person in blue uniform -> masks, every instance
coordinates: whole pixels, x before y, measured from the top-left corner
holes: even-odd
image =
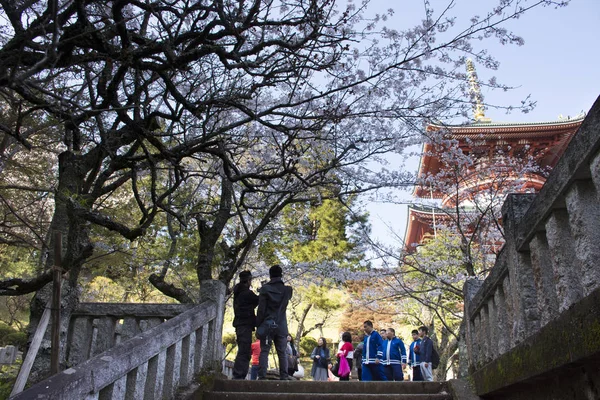
[[[402,340],[395,335],[395,330],[392,328],[388,328],[386,332],[387,339],[384,343],[383,348],[383,359],[384,371],[388,381],[404,381],[403,370],[406,366],[407,361],[406,350],[405,346]]]
[[[383,341],[379,333],[373,329],[373,324],[369,319],[363,323],[363,329],[365,333],[365,337],[363,343],[363,349],[362,362],[363,366],[362,371],[362,381],[387,381],[382,362],[383,354]]]

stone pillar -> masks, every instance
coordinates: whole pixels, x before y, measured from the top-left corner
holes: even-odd
[[[222,340],[222,334],[226,295],[226,286],[221,281],[215,280],[206,280],[201,282],[200,289],[200,296],[201,302],[209,300],[215,304],[216,308],[216,315],[214,320],[209,323],[207,334],[207,345],[205,351],[204,366],[210,366],[216,373],[222,370],[223,351]]]
[[[532,333],[538,330],[540,317],[537,306],[537,296],[534,281],[534,276],[529,252],[519,252],[516,246],[519,222],[528,209],[535,196],[530,194],[510,194],[502,207],[503,220],[506,242],[504,249],[507,254],[507,260],[511,286],[510,291],[514,308],[514,322],[511,334],[511,348],[520,343]]]
[[[538,308],[540,312],[540,326],[544,326],[550,321],[558,315],[558,306],[557,293],[554,281],[554,274],[547,240],[544,233],[537,233],[532,239],[529,245],[530,246],[531,260],[536,288],[538,303]]]
[[[17,349],[14,345],[9,345],[3,348],[0,348],[0,364],[12,364],[15,362],[17,354]]]
[[[502,335],[504,331],[497,331],[497,319],[498,317],[497,306],[495,302],[495,292],[489,298],[487,302],[488,316],[488,324],[489,340],[488,344],[489,354],[490,360],[495,359],[498,355],[498,336]]]
[[[566,210],[562,209],[558,209],[553,211],[546,222],[546,236],[553,269],[555,286],[557,291],[558,309],[560,314],[583,297],[583,288],[579,279],[580,272],[579,261],[575,254],[575,245],[569,227],[568,216]]]
[[[575,181],[569,190],[566,195],[566,204],[569,216],[570,227],[575,243],[575,255],[580,262],[581,274],[581,281],[584,292],[584,296],[587,296],[600,286],[600,268],[598,268],[598,260],[600,260],[600,203],[596,189],[591,181],[587,180],[585,181]]]
[[[466,379],[469,375],[469,350],[468,350],[466,334],[468,324],[464,318],[460,326],[459,330],[458,353],[459,357],[458,378],[461,379]]]
[[[513,301],[513,297],[510,291],[512,286],[510,276],[507,275],[502,282],[502,291],[504,295],[504,299],[506,307],[506,328],[504,338],[505,336],[505,351],[510,350],[512,342],[510,332],[512,332],[515,325],[515,314]]]
[[[474,316],[470,315],[471,309],[473,307],[472,300],[483,284],[483,281],[475,279],[470,279],[465,281],[463,288],[464,302],[464,317],[463,319],[466,354],[460,355],[460,369],[471,371],[476,368],[477,360],[476,355],[479,351],[477,343],[477,335],[480,333],[476,331],[475,325],[473,320]]]
[[[496,309],[496,328],[495,326],[496,334],[495,336],[496,340],[496,349],[497,353],[496,356],[503,354],[508,350],[508,339],[506,333],[510,331],[510,326],[507,321],[507,306],[503,289],[503,285],[499,285],[496,289],[494,296],[494,302]]]
[[[479,369],[484,365],[484,361],[483,338],[483,334],[481,320],[481,312],[477,312],[472,321],[471,331],[474,333],[471,340],[473,351],[473,364],[475,369]]]
[[[592,178],[596,188],[596,192],[600,194],[600,153],[599,153],[594,157],[593,157],[591,162],[590,163],[590,170]],[[598,201],[600,201],[600,197],[599,196]]]
[[[481,349],[481,360],[482,364],[487,364],[491,360],[490,347],[490,326],[491,322],[489,318],[488,311],[488,303],[484,298],[483,304],[479,311],[480,324],[479,333],[478,331],[479,338],[478,342],[480,343]]]

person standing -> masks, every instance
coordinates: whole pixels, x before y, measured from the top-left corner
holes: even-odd
[[[386,376],[389,381],[404,381],[403,368],[405,368],[407,362],[406,349],[403,341],[395,336],[395,330],[392,328],[388,328],[386,332],[387,339],[384,343],[383,359],[384,369]]]
[[[322,337],[318,339],[317,346],[313,350],[310,357],[313,361],[313,363],[311,371],[311,375],[315,381],[328,381],[328,370],[330,362],[330,353],[327,347],[327,343],[325,338]]]
[[[387,330],[385,329],[381,329],[379,332],[380,335],[383,341],[386,341],[387,339]]]
[[[354,359],[356,363],[356,366],[358,378],[359,381],[362,381],[362,356],[363,352],[364,344],[362,341],[365,338],[361,338],[361,342],[357,344],[357,346],[354,351]]]
[[[288,361],[288,375],[293,377],[294,373],[297,371],[298,359],[298,354],[296,349],[294,345],[293,337],[289,334],[287,336],[287,342],[286,353]]]
[[[418,330],[414,329],[411,333],[413,341],[410,345],[409,350],[409,358],[408,362],[412,369],[412,381],[423,381],[420,369],[420,350],[421,340],[419,336]]]
[[[383,368],[382,360],[383,356],[383,341],[379,333],[373,329],[372,321],[368,320],[363,323],[363,329],[365,333],[362,361],[363,365],[362,374],[363,381],[387,381]]]
[[[255,309],[259,302],[258,296],[250,289],[252,276],[250,271],[242,271],[239,275],[239,283],[235,285],[233,290],[234,296],[233,304],[234,306],[234,318],[233,323],[236,333],[236,340],[238,349],[233,368],[233,379],[246,379],[248,372],[251,355],[252,333],[255,329],[256,323]]]
[[[344,332],[341,337],[342,341],[342,344],[339,349],[338,356],[340,359],[345,358],[348,364],[349,369],[351,372],[353,365],[354,349],[352,343],[352,337],[350,332]],[[339,376],[340,381],[349,381],[351,375],[349,374],[345,376]]]
[[[257,380],[258,376],[259,367],[260,347],[260,340],[256,339],[256,341],[252,343],[251,348],[252,359],[251,362],[251,368],[250,373],[251,375],[250,380]]]
[[[425,326],[421,326],[418,330],[421,339],[420,350],[420,368],[422,376],[424,381],[433,381],[432,364],[433,345],[433,341],[428,337],[428,328]]]
[[[274,321],[278,327],[266,338],[260,338],[261,350],[259,361],[259,368],[258,379],[266,379],[268,360],[268,355],[271,347],[271,343],[274,342],[279,361],[280,377],[281,380],[293,380],[294,378],[288,375],[287,358],[286,353],[288,329],[287,324],[286,308],[293,292],[291,287],[285,285],[282,279],[282,268],[278,265],[273,265],[269,270],[270,281],[263,285],[259,291],[259,299],[256,324],[259,326],[268,319]]]

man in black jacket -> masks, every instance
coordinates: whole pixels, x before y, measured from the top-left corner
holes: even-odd
[[[420,364],[421,375],[422,375],[424,381],[433,381],[432,365],[433,345],[433,341],[429,338],[428,333],[428,327],[422,326],[418,329],[419,337],[421,338],[420,351],[419,349],[421,363]]]
[[[245,379],[248,373],[251,354],[252,333],[256,325],[256,319],[254,311],[258,304],[259,298],[250,288],[252,277],[250,271],[242,271],[239,275],[239,283],[235,285],[233,290],[234,294],[234,316],[233,325],[236,330],[236,338],[238,349],[233,369],[233,379]]]
[[[292,288],[285,285],[282,280],[282,268],[278,265],[274,265],[269,269],[270,281],[263,285],[259,291],[259,302],[257,314],[257,326],[260,326],[267,319],[275,321],[277,328],[271,333],[269,338],[260,338],[261,350],[259,361],[259,366],[258,379],[266,379],[266,375],[268,362],[268,356],[271,346],[271,342],[274,342],[279,361],[280,377],[281,380],[295,380],[288,375],[286,353],[288,329],[287,324],[286,309],[289,301],[292,295]]]

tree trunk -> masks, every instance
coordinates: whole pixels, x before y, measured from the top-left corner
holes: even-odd
[[[221,193],[219,207],[210,226],[206,221],[199,217],[196,218],[200,242],[198,252],[196,270],[199,282],[212,279],[212,270],[216,247],[219,239],[225,227],[231,216],[233,190],[233,186],[223,172],[221,179]]]
[[[78,277],[82,266],[93,252],[89,234],[89,222],[85,221],[70,205],[70,201],[81,201],[77,197],[82,186],[84,176],[81,159],[70,152],[64,152],[59,157],[59,180],[55,200],[55,208],[53,217],[50,227],[50,231],[60,232],[62,236],[63,247],[62,268],[68,274],[63,281],[61,304],[60,351],[61,370],[65,367],[65,353],[68,329],[71,314],[77,306],[79,299]],[[29,382],[37,382],[49,376],[50,372],[50,329],[48,329],[31,371]],[[47,285],[36,293],[32,301],[30,312],[30,321],[28,332],[30,339],[34,334],[46,305],[50,301],[52,294],[52,285]],[[51,268],[54,263],[54,235],[49,235],[51,240],[46,261],[46,269]]]
[[[215,252],[216,241],[210,234],[204,232],[199,228],[199,233],[200,243],[198,248],[196,269],[197,273],[198,282],[212,279],[212,269]]]
[[[440,357],[440,362],[438,368],[434,372],[434,380],[439,381],[445,381],[447,377],[447,373],[452,357],[458,348],[458,341],[455,339],[449,340],[451,339],[450,334],[445,327],[442,330],[442,337],[438,349]]]
[[[301,340],[304,329],[304,323],[311,308],[312,308],[312,304],[310,304],[306,306],[306,307],[303,311],[300,319],[298,322],[298,327],[296,335],[295,342],[298,348],[300,345],[300,340]]]

